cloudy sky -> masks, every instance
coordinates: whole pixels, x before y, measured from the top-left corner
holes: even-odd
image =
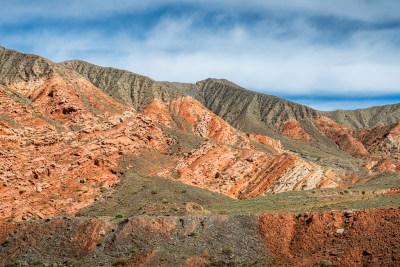
[[[322,110],[349,109],[400,102],[400,0],[269,0],[203,0],[199,1],[179,0],[121,0],[117,1],[99,0],[67,0],[63,1],[45,0],[7,0],[1,2],[0,17],[0,46],[25,52],[37,54],[57,62],[72,59],[81,59],[100,65],[126,69],[159,80],[194,82],[210,77],[228,79],[248,89],[279,96]]]

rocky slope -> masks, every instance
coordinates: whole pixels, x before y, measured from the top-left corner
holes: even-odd
[[[107,68],[94,65],[84,61],[76,60],[69,61],[63,62],[58,65],[69,68],[79,73],[93,84],[118,101],[126,105],[131,106],[140,112],[151,103],[154,98],[163,102],[184,95],[179,92],[171,89],[147,77],[130,72],[113,68]]]
[[[188,120],[193,120],[193,114],[182,113],[181,110],[190,108],[196,112],[205,107],[236,129],[244,131],[249,134],[257,134],[267,136],[280,140],[286,149],[295,152],[304,159],[333,168],[341,167],[347,172],[352,172],[360,176],[365,176],[365,171],[361,166],[365,163],[357,159],[370,160],[376,160],[375,154],[369,152],[370,148],[355,136],[351,126],[360,127],[374,126],[398,121],[395,105],[383,107],[372,108],[367,111],[355,111],[357,120],[351,119],[352,123],[346,122],[342,117],[351,118],[340,111],[332,113],[320,112],[304,106],[277,97],[249,91],[227,80],[208,79],[192,84],[185,83],[155,82],[149,78],[125,71],[100,67],[81,61],[74,60],[61,63],[61,65],[74,69],[105,92],[121,102],[142,111],[154,120],[169,127],[178,127],[182,130],[194,130],[203,137],[216,137],[216,132],[200,129],[216,123],[204,123],[200,115],[195,123],[197,128],[186,124]],[[336,119],[336,126],[343,129],[331,131],[325,127],[330,117]],[[377,124],[378,119],[385,113],[392,114]],[[217,135],[224,135],[225,131],[221,130]],[[389,160],[391,155],[386,155]],[[215,115],[206,115],[210,117]]]
[[[1,150],[0,156],[1,188],[0,218],[24,219],[51,217],[61,212],[73,214],[97,200],[110,188],[119,184],[118,171],[123,171],[119,162],[134,155],[142,154],[147,151],[146,157],[151,161],[150,168],[140,173],[147,176],[158,175],[169,179],[204,188],[236,198],[244,198],[263,194],[312,188],[343,187],[353,184],[358,179],[343,169],[322,166],[307,161],[287,152],[279,141],[263,135],[246,134],[234,128],[190,96],[183,96],[178,93],[163,102],[163,94],[146,98],[142,104],[152,99],[143,110],[143,114],[138,113],[131,107],[118,102],[103,92],[85,78],[71,69],[34,55],[25,55],[12,50],[2,49],[1,58],[0,96]],[[147,78],[136,77],[145,83],[138,92],[159,92],[158,84]],[[138,88],[134,78],[131,90]],[[130,98],[133,104],[138,98]],[[112,88],[112,81],[108,88]]]
[[[393,126],[359,131],[337,123],[321,115],[318,111],[278,98],[248,91],[226,80],[207,79],[194,85],[171,83],[160,84],[146,77],[120,70],[99,67],[82,61],[71,61],[58,64],[34,55],[26,55],[11,50],[1,49],[2,137],[3,158],[9,160],[2,162],[1,169],[4,175],[2,188],[4,192],[2,215],[16,218],[47,217],[62,211],[74,213],[99,197],[102,189],[115,185],[118,181],[116,170],[120,167],[119,162],[130,155],[138,155],[149,150],[146,157],[155,159],[147,169],[138,173],[148,176],[156,175],[207,189],[236,198],[246,198],[264,194],[306,189],[331,187],[344,188],[384,171],[397,169],[397,128]],[[272,132],[284,142],[261,134],[241,132],[231,125],[243,128],[245,120],[248,126],[247,131],[252,132],[252,122],[260,122],[265,132]],[[25,207],[37,206],[39,202],[45,203],[37,210],[17,210],[14,203],[36,203]],[[300,153],[288,150],[295,144]],[[218,116],[202,105],[202,103],[214,110]],[[133,108],[141,110],[144,115],[138,114]],[[165,159],[161,160],[157,153],[161,153]],[[316,153],[322,151],[326,158]],[[50,192],[49,188],[60,188]],[[338,160],[326,165],[332,159]],[[94,85],[100,86],[103,92]]]
[[[14,51],[4,50],[1,55],[3,68],[14,74],[1,79],[0,92],[0,123],[1,127],[0,160],[1,185],[0,218],[22,219],[51,217],[61,212],[74,213],[91,203],[100,196],[101,190],[118,183],[116,172],[118,166],[117,162],[121,155],[136,153],[145,148],[152,148],[162,153],[168,153],[170,147],[175,141],[165,133],[148,118],[117,102],[76,73],[60,67],[51,62],[36,56],[26,56]],[[11,71],[19,68],[19,72]]]
[[[358,179],[349,179],[352,175],[345,171],[327,167],[322,167],[317,164],[308,162],[295,156],[285,155],[276,156],[283,153],[283,148],[278,141],[266,136],[251,134],[246,135],[234,128],[218,116],[211,112],[200,103],[205,100],[197,101],[191,96],[184,96],[182,88],[173,88],[157,83],[146,77],[142,77],[135,74],[110,68],[104,68],[80,61],[69,61],[61,64],[70,67],[82,74],[90,81],[115,98],[119,99],[117,92],[124,93],[131,92],[124,97],[131,97],[132,101],[124,100],[123,102],[143,110],[144,114],[148,116],[154,121],[169,128],[176,129],[214,140],[222,144],[203,142],[202,146],[194,148],[187,153],[196,156],[176,158],[169,164],[152,168],[151,172],[143,173],[145,175],[157,175],[178,181],[208,189],[237,198],[243,198],[271,192],[278,192],[318,187],[337,187],[346,186]],[[296,123],[294,130],[288,128],[287,132],[295,135],[299,133],[305,138],[311,141],[311,137]],[[150,97],[146,99],[148,105],[138,105],[133,104],[142,99],[141,93]],[[257,150],[260,143],[266,145],[260,153],[250,156],[251,152],[245,150]],[[138,86],[135,80],[140,78],[152,86]],[[305,113],[312,113],[311,109],[304,107]],[[288,117],[296,117],[294,110]],[[243,157],[252,157],[255,159],[244,159]],[[154,91],[164,93],[156,95]],[[265,138],[264,142],[260,142],[260,138]],[[288,101],[289,105],[297,105]],[[115,91],[110,91],[111,87]],[[281,109],[285,109],[282,105]]]
[[[298,155],[321,164],[320,160],[327,159],[322,164],[334,167],[338,166],[364,177],[364,171],[358,167],[365,164],[355,159],[381,162],[387,160],[393,164],[387,169],[396,169],[398,162],[398,140],[395,129],[400,117],[397,113],[398,105],[391,105],[360,110],[351,111],[319,112],[295,103],[271,96],[249,91],[225,80],[209,79],[193,84],[186,84],[162,82],[172,89],[177,90],[195,97],[208,108],[232,125],[239,129],[244,129],[249,133],[259,133],[270,136],[280,140],[285,148],[298,153]]]
[[[8,222],[0,227],[0,240],[2,240],[0,265],[19,262],[25,264],[65,264],[85,266],[111,265],[156,266],[199,266],[209,264],[224,266],[241,265],[263,266],[268,265],[304,265],[311,266],[324,264],[338,266],[396,266],[400,264],[400,246],[399,239],[400,225],[399,208],[382,208],[384,209],[364,210],[330,211],[297,215],[291,214],[241,215],[235,216],[135,217],[112,223],[108,220],[71,218],[59,218],[19,223]]]
[[[181,101],[184,95],[190,96],[237,129],[253,134],[267,135],[280,140],[287,149],[312,155],[310,159],[323,157],[329,159],[324,164],[334,161],[350,170],[361,163],[353,161],[347,154],[366,159],[372,155],[367,155],[368,148],[359,144],[360,140],[354,139],[351,133],[343,137],[325,130],[321,122],[331,118],[342,127],[348,127],[356,129],[367,128],[373,128],[398,122],[400,118],[398,105],[391,105],[351,111],[320,112],[304,106],[277,97],[249,91],[227,80],[208,79],[192,84],[164,82],[156,82],[147,77],[116,69],[99,67],[83,61],[74,60],[61,63],[61,65],[68,66],[81,74],[91,82],[122,103],[130,105],[139,110],[147,109],[147,113],[159,116],[158,120],[171,121],[176,119],[169,113],[166,118],[160,118],[169,112],[165,109],[171,109],[171,102]],[[161,103],[166,104],[162,113],[156,106]],[[177,122],[178,126],[184,129],[183,123]]]
[[[377,106],[369,108],[352,110],[338,110],[330,112],[320,112],[324,115],[330,118],[338,123],[343,124],[356,129],[361,129],[374,128],[379,126],[383,126],[395,123],[400,121],[400,104],[392,104],[394,105]]]

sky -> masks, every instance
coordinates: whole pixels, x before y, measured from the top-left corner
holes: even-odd
[[[0,12],[0,46],[26,53],[36,54],[57,62],[73,59],[80,59],[99,65],[124,69],[147,76],[159,81],[196,82],[210,77],[227,79],[247,89],[278,96],[322,110],[351,109],[396,103],[400,103],[400,0],[269,0],[203,0],[199,1],[179,0],[121,0],[117,1],[101,0],[67,0],[63,1],[45,0],[2,0]]]

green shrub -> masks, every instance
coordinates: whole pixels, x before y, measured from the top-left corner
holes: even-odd
[[[113,264],[113,266],[124,266],[128,265],[128,261],[126,259],[120,258],[118,260],[117,258]]]
[[[223,254],[228,255],[232,255],[233,253],[233,252],[232,248],[228,247],[227,247],[222,250]]]
[[[198,233],[194,231],[190,233],[189,236],[194,237],[198,236]]]
[[[8,247],[10,242],[8,239],[5,239],[2,244],[2,247]]]

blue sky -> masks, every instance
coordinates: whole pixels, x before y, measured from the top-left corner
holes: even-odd
[[[164,0],[128,1],[82,0],[58,1],[42,0],[35,1],[11,0],[1,2],[0,19],[0,45],[23,52],[37,54],[57,62],[72,59],[81,59],[100,65],[125,69],[148,76],[156,80],[194,82],[210,77],[225,78],[249,89],[286,98],[322,110],[349,109],[388,104],[400,102],[400,1],[396,0],[279,0],[249,0],[245,1],[225,0],[214,1]]]

